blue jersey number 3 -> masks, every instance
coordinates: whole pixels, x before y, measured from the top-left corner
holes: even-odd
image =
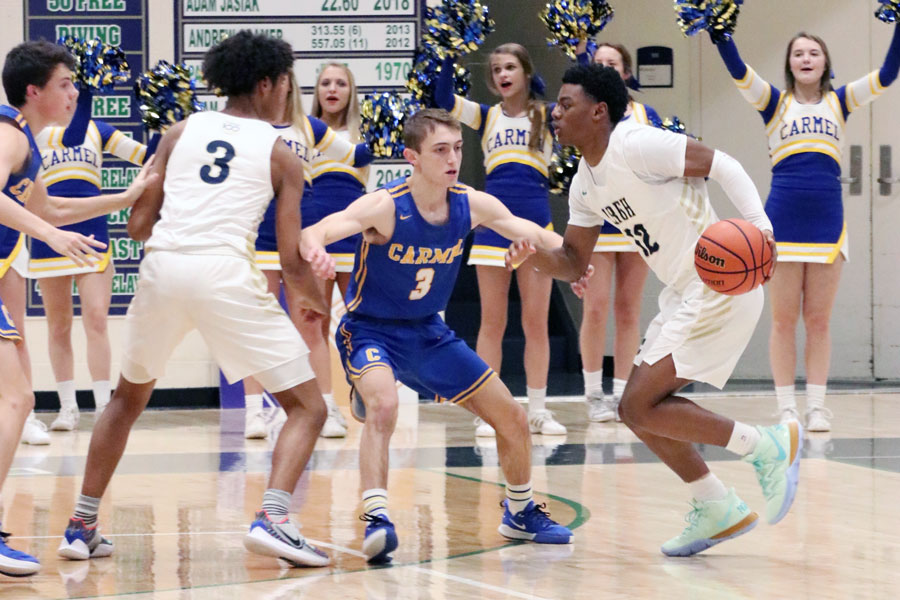
[[[235,151],[233,146],[228,142],[221,140],[214,140],[207,145],[206,150],[214,156],[213,166],[205,165],[200,169],[200,178],[205,182],[209,184],[218,184],[223,182],[229,175],[229,168],[228,163],[235,157]],[[219,155],[219,151],[224,151],[224,154]],[[217,168],[213,175],[213,167]]]

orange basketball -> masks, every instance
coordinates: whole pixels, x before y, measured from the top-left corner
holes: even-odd
[[[708,287],[717,292],[728,295],[737,295],[749,292],[764,282],[764,273],[768,273],[772,259],[771,251],[761,231],[751,223],[740,219],[727,219],[709,226],[703,233],[695,247],[695,267],[701,279]]]

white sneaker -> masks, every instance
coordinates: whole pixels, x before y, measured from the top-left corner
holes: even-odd
[[[496,437],[496,433],[492,426],[487,423],[479,417],[475,417],[474,424],[476,425],[476,429],[475,433],[476,437]]]
[[[588,407],[589,420],[593,422],[607,422],[617,420],[618,414],[618,401],[611,396],[594,396],[590,395],[585,399]]]
[[[774,415],[779,417],[779,423],[784,424],[788,423],[792,421],[800,422],[800,417],[798,412],[795,406],[790,406],[782,409]]]
[[[327,418],[319,435],[324,438],[345,438],[347,433],[347,428],[341,424],[337,415],[341,413],[336,406],[329,406]]]
[[[814,407],[806,411],[806,419],[807,423],[806,427],[807,431],[816,432],[827,432],[831,430],[831,427],[829,419],[833,418],[833,413],[828,409],[824,407]]]
[[[46,424],[36,418],[35,414],[32,412],[25,422],[21,437],[21,443],[32,445],[46,445],[50,443],[50,437],[48,433],[48,429]]]
[[[335,406],[329,408],[329,417],[333,417],[345,430],[348,428],[348,423],[341,410],[335,405]]]
[[[50,429],[56,431],[73,431],[79,422],[79,412],[77,406],[72,406],[70,407],[62,407],[57,417],[51,424]]]
[[[252,412],[245,415],[245,439],[266,439],[268,436],[268,429],[262,411],[257,412]]]
[[[539,433],[543,435],[563,435],[568,432],[565,426],[556,421],[551,411],[545,409],[543,410],[538,410],[529,413],[529,420],[530,432],[534,434]]]

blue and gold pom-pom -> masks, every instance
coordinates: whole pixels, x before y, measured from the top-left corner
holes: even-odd
[[[684,123],[676,116],[671,117],[661,118],[655,118],[651,117],[650,124],[656,127],[670,131],[674,133],[682,134],[696,139],[697,137],[687,132]]]
[[[887,23],[896,23],[900,18],[900,0],[877,0],[880,5],[874,15],[880,20]]]
[[[422,108],[415,99],[405,98],[394,92],[388,93],[370,94],[366,95],[360,104],[361,120],[360,130],[369,148],[375,157],[384,158],[402,158],[404,147],[402,139],[403,129],[407,118]]]
[[[442,60],[433,47],[429,46],[420,46],[417,50],[413,60],[412,68],[408,75],[406,86],[416,100],[426,106],[435,106],[434,97],[436,83],[442,68]],[[471,86],[471,74],[468,69],[458,64],[454,64],[454,94],[466,97]]]
[[[488,7],[475,0],[444,0],[436,7],[426,7],[425,12],[425,25],[422,37],[423,44],[432,47],[442,59],[446,53],[455,56],[465,55],[478,49],[484,42],[486,36],[494,31],[496,25],[489,15]]]
[[[163,130],[191,114],[203,110],[195,92],[195,82],[185,64],[172,64],[161,59],[153,69],[145,72],[135,81],[134,90],[144,127],[149,130]]]
[[[71,36],[59,38],[58,43],[66,47],[76,60],[74,82],[80,89],[91,89],[103,93],[111,92],[115,85],[127,82],[131,76],[130,70],[125,53],[120,47],[106,44],[97,39],[85,41]]]
[[[576,47],[581,41],[594,35],[605,27],[613,19],[614,11],[606,0],[555,0],[548,3],[538,16],[549,30],[551,35],[548,39],[548,46],[558,46],[572,59],[576,59]]]
[[[717,44],[730,39],[734,31],[739,13],[743,0],[674,0],[676,19],[685,36],[692,36],[703,30],[708,32],[713,42]]]
[[[574,146],[562,146],[557,143],[554,147],[554,151],[551,159],[550,172],[550,192],[559,195],[565,195],[567,194],[573,178],[577,172],[579,162],[581,158],[581,154]]]

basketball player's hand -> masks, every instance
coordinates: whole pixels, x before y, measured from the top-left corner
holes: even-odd
[[[336,264],[334,259],[323,247],[304,244],[301,241],[301,255],[309,264],[314,274],[321,279],[335,279],[335,270]]]
[[[93,234],[89,237],[73,232],[66,231],[54,228],[44,241],[56,252],[71,259],[79,266],[87,266],[103,259],[94,248],[105,249],[107,244],[94,239]]]
[[[137,200],[148,186],[156,182],[159,177],[158,173],[151,173],[156,156],[154,155],[144,163],[139,173],[124,193],[132,203]]]
[[[523,262],[536,252],[534,245],[529,240],[524,240],[511,243],[505,255],[505,260],[506,268],[510,271],[517,269]]]
[[[772,230],[763,230],[762,232],[771,252],[771,263],[767,273],[764,276],[764,283],[770,280],[774,272],[777,261],[777,248],[775,239]]]
[[[583,298],[587,288],[589,279],[591,278],[595,270],[593,266],[589,264],[587,268],[581,276],[577,280],[570,283],[571,289],[579,299]]]

